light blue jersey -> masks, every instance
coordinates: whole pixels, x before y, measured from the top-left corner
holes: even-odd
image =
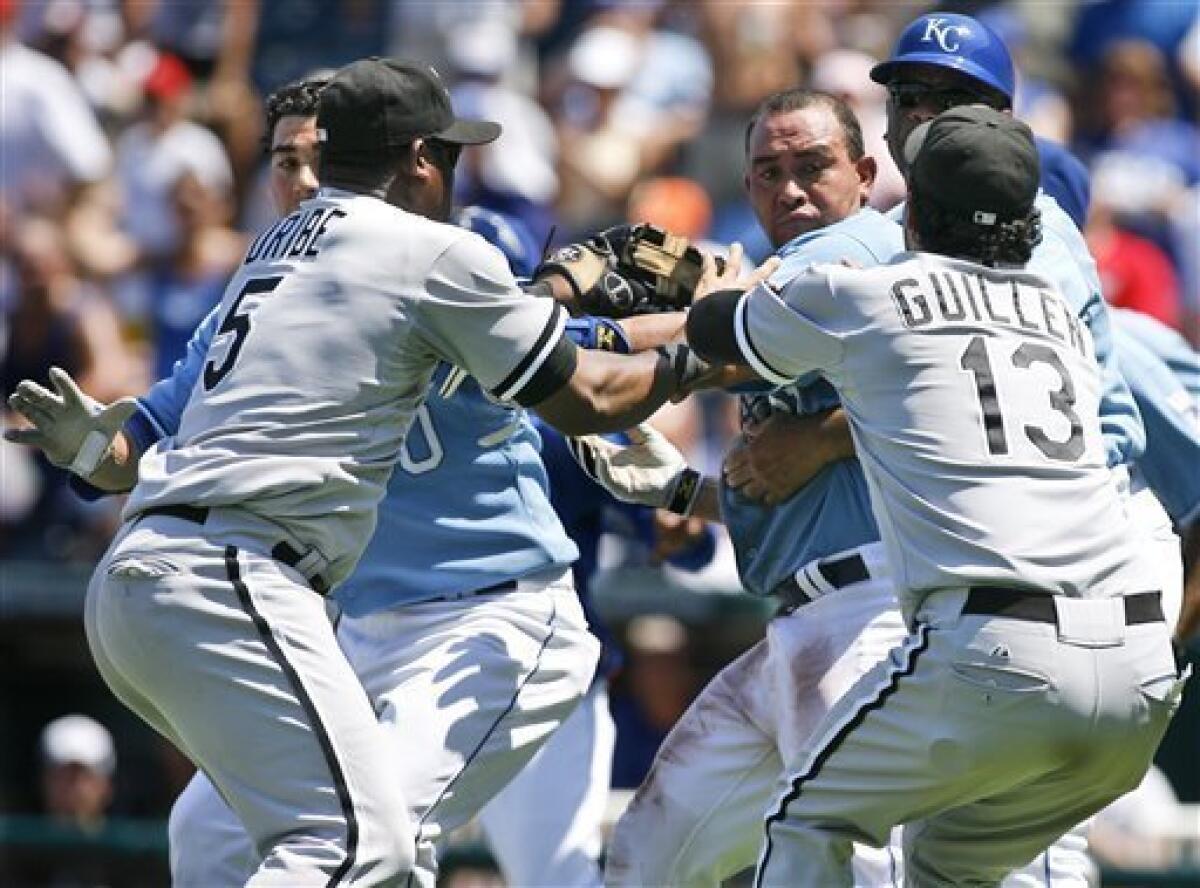
[[[722,515],[736,552],[740,577],[747,592],[765,596],[806,562],[880,539],[873,516],[865,477],[857,460],[842,460],[825,467],[818,475],[784,503],[767,508],[722,485]],[[863,267],[877,266],[903,250],[903,233],[897,224],[869,207],[838,223],[793,239],[776,253],[783,261],[771,280],[781,286],[815,263],[838,263],[844,260]],[[765,394],[742,396],[743,421],[765,419],[771,413],[809,414],[836,407],[840,403],[832,386],[817,376],[803,383]]]
[[[1200,519],[1200,389],[1186,387],[1200,383],[1200,356],[1181,338],[1173,339],[1174,332],[1151,319],[1128,312],[1114,311],[1113,340],[1118,360],[1137,402],[1146,429],[1147,447],[1134,469],[1152,490],[1177,526],[1185,527]]]
[[[1043,240],[1034,251],[1027,270],[1045,278],[1054,284],[1089,327],[1095,347],[1096,359],[1100,366],[1103,389],[1100,407],[1100,419],[1110,465],[1132,464],[1140,457],[1146,446],[1146,431],[1142,424],[1134,398],[1121,372],[1119,359],[1114,352],[1111,316],[1103,297],[1097,269],[1081,233],[1068,214],[1044,191],[1039,191],[1035,205],[1041,213]]]
[[[1146,314],[1128,309],[1110,308],[1110,313],[1122,335],[1135,339],[1167,365],[1175,377],[1191,397],[1194,411],[1200,415],[1200,353],[1178,332]]]
[[[353,617],[394,606],[467,593],[553,568],[566,569],[579,555],[550,504],[548,478],[540,457],[541,440],[524,410],[492,402],[473,379],[466,379],[450,397],[439,391],[453,369],[443,365],[435,376],[427,402],[418,414],[379,510],[377,530],[354,573],[334,594],[345,612]]]

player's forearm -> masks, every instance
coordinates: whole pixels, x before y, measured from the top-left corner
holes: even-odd
[[[844,459],[855,458],[856,452],[847,417],[844,408],[838,407],[825,414],[818,424],[813,442],[824,459],[825,464]]]
[[[92,474],[85,479],[91,485],[101,490],[111,493],[123,493],[132,489],[138,480],[138,464],[140,453],[125,432],[119,431],[113,439],[108,451]]]
[[[540,415],[566,435],[576,435],[621,431],[647,418],[679,389],[679,381],[670,359],[653,351],[628,356],[580,350],[578,363],[570,382],[535,407]]]
[[[720,504],[720,485],[717,479],[705,476],[701,482],[701,488],[690,514],[695,517],[714,523],[723,523],[723,519]]]
[[[618,322],[625,332],[631,352],[646,351],[682,338],[688,315],[684,312],[668,312],[670,313],[650,314],[623,319]]]

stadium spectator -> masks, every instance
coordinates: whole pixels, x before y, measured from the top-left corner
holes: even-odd
[[[660,614],[649,614],[631,619],[625,634],[625,667],[613,687],[612,710],[617,726],[617,738],[613,764],[612,785],[616,788],[633,788],[638,787],[648,771],[658,747],[699,690],[699,680],[691,664],[687,629],[678,619]]]
[[[452,69],[460,80],[451,92],[456,113],[466,117],[495,120],[503,126],[500,137],[492,144],[471,147],[464,152],[455,182],[455,203],[465,206],[481,206],[521,220],[541,246],[553,225],[553,207],[559,192],[557,135],[550,117],[534,99],[511,85],[518,60],[518,37],[509,23],[491,16],[460,22],[452,32],[448,48]]]
[[[1098,199],[1093,204],[1086,231],[1088,247],[1096,262],[1106,300],[1115,307],[1127,308],[1146,314],[1175,329],[1180,329],[1181,315],[1178,281],[1167,255],[1152,242],[1120,227],[1117,223],[1112,207]]]
[[[214,133],[188,118],[188,104],[193,78],[179,58],[162,53],[143,81],[144,119],[127,129],[117,144],[117,171],[124,198],[122,222],[124,229],[134,238],[145,258],[167,255],[178,243],[179,230],[171,205],[171,188],[185,171],[191,171],[209,186],[228,190],[232,185],[232,174],[226,151]]]
[[[229,278],[240,263],[247,245],[246,238],[229,227],[230,209],[224,192],[206,184],[192,172],[184,171],[171,188],[173,221],[179,233],[179,244],[171,254],[154,262],[150,269],[150,314],[152,322],[153,375],[157,380],[168,377],[175,361],[183,357],[189,340],[200,322],[220,300]]]
[[[117,761],[112,736],[104,726],[86,715],[71,714],[57,718],[45,726],[40,737],[41,763],[41,788],[44,811],[57,822],[73,826],[85,832],[96,832],[103,826],[114,792],[114,777]]]
[[[15,210],[31,209],[62,215],[72,206],[81,187],[101,182],[113,163],[110,146],[82,92],[68,71],[60,63],[20,42],[12,29],[20,4],[10,1],[0,4],[0,82],[3,88],[0,116],[0,201]]]
[[[139,367],[121,338],[118,320],[109,302],[75,275],[60,225],[46,218],[26,216],[2,242],[4,255],[16,273],[15,298],[6,317],[7,340],[0,344],[0,390],[10,394],[22,378],[45,378],[51,366],[59,366],[71,373],[89,392],[106,401],[139,388]],[[105,506],[98,510],[82,505],[67,489],[67,473],[38,458],[38,505],[30,512],[12,515],[0,539],[0,553],[19,553],[24,557],[89,558],[99,553],[112,529],[113,507]]]

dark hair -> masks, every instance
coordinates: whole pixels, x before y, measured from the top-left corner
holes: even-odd
[[[864,141],[860,123],[848,103],[833,94],[804,88],[791,88],[770,95],[760,103],[747,123],[744,136],[744,147],[747,152],[754,129],[761,120],[770,115],[805,109],[815,105],[822,104],[830,108],[839,123],[850,160],[857,161],[865,155]]]
[[[974,261],[987,266],[1008,265],[1024,266],[1030,260],[1033,250],[1042,240],[1041,212],[1033,206],[1025,217],[998,222],[990,226],[981,225],[968,216],[939,206],[933,200],[910,192],[906,212],[910,214],[922,250]]]
[[[286,84],[268,95],[264,104],[266,123],[263,139],[265,150],[269,151],[274,130],[280,119],[289,116],[314,117],[318,114],[319,93],[329,81],[329,77],[314,77]]]

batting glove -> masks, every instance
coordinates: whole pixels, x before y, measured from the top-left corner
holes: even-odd
[[[639,424],[627,432],[630,444],[620,444],[596,435],[567,438],[570,451],[585,473],[604,488],[618,500],[663,509],[685,516],[691,513],[701,489],[701,474],[689,466],[681,453],[660,433],[646,424]]]
[[[7,440],[40,448],[50,462],[86,479],[92,475],[107,453],[116,434],[135,411],[138,402],[132,398],[124,398],[108,405],[101,404],[82,392],[68,373],[55,366],[48,373],[53,392],[30,380],[20,382],[8,400],[8,406],[32,422],[32,428],[6,430],[4,436]]]

